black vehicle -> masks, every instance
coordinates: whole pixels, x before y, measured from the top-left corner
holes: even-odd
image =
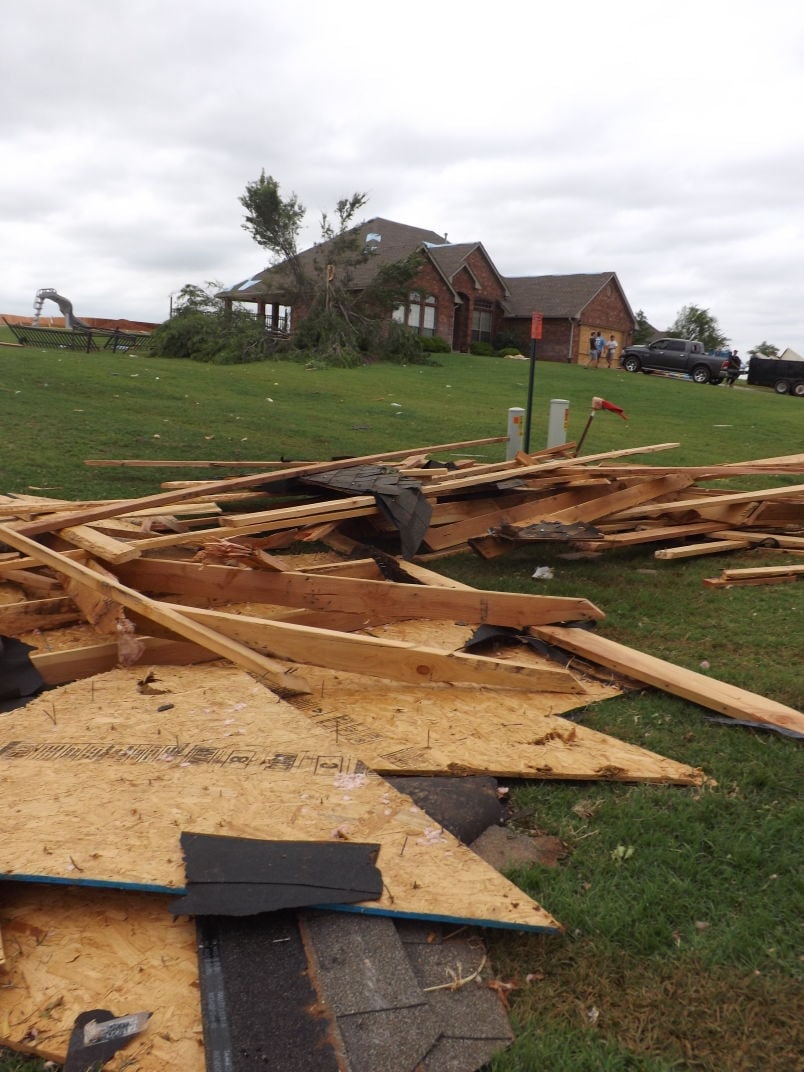
[[[726,376],[727,361],[723,356],[707,354],[704,350],[703,344],[697,341],[669,338],[657,339],[648,346],[634,345],[626,348],[621,357],[621,365],[626,371],[651,373],[655,371],[679,373],[688,375],[697,383],[720,384]]]
[[[804,397],[804,361],[786,360],[756,356],[752,356],[749,361],[747,381],[748,385],[770,387],[778,394],[792,394],[798,397]]]

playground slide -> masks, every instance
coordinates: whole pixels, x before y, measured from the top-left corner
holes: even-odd
[[[49,299],[56,303],[65,319],[65,324],[68,329],[72,330],[87,331],[91,330],[89,326],[74,315],[72,301],[59,294],[52,288],[45,288],[37,291],[34,307],[34,317],[33,324],[37,326],[44,301]]]

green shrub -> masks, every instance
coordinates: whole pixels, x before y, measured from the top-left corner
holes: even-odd
[[[441,336],[420,336],[419,341],[422,351],[429,353],[451,353],[452,349],[449,343]]]
[[[497,351],[497,356],[503,357],[516,356],[521,355],[521,350],[515,346],[506,346]]]
[[[470,346],[470,353],[475,356],[494,356],[495,351],[493,345],[488,342],[472,342]]]

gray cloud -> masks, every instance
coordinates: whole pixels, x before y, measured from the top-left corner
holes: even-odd
[[[264,266],[267,257],[242,229],[239,196],[264,167],[309,208],[303,240],[315,241],[319,214],[356,189],[370,194],[366,212],[438,230],[456,241],[481,240],[504,275],[615,270],[633,306],[662,328],[689,302],[708,307],[741,351],[764,339],[804,352],[801,176],[804,172],[804,138],[789,118],[791,104],[802,98],[804,11],[774,0],[761,9],[751,0],[679,0],[670,8],[652,8],[648,30],[643,2],[568,0],[556,10],[501,0],[491,12],[477,0],[465,0],[458,20],[451,6],[412,0],[403,11],[361,0],[246,3],[192,3],[31,0],[4,13],[3,109],[0,113],[0,231],[6,256],[0,260],[0,307],[6,312],[27,312],[39,287],[56,285],[71,297],[79,314],[164,319],[171,294],[187,282],[234,281]]]

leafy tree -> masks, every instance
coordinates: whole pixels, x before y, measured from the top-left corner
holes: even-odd
[[[706,351],[714,351],[725,347],[730,339],[721,332],[717,319],[707,309],[703,309],[695,305],[689,305],[683,307],[678,313],[674,322],[668,330],[668,336],[682,338],[701,342]]]
[[[635,318],[636,324],[632,339],[633,344],[642,345],[646,345],[653,338],[656,333],[654,328],[648,321],[642,309],[636,311]]]
[[[333,364],[356,365],[370,356],[409,361],[424,360],[417,337],[389,321],[392,310],[405,300],[422,261],[416,255],[382,267],[366,287],[353,288],[354,270],[371,259],[371,251],[365,248],[355,217],[367,201],[367,194],[358,192],[338,201],[332,219],[322,212],[320,224],[322,241],[313,254],[298,254],[298,237],[306,211],[295,193],[283,198],[277,180],[262,171],[259,179],[247,184],[244,194],[239,199],[246,212],[243,228],[272,256],[273,265],[284,268],[294,288],[290,303],[304,307],[304,316],[294,334],[293,346]]]
[[[778,358],[780,353],[779,348],[764,341],[749,350],[749,356],[756,356],[772,358]]]
[[[241,226],[250,233],[258,245],[272,253],[276,263],[285,261],[294,274],[299,273],[297,239],[306,211],[294,192],[287,199],[281,196],[278,182],[271,176],[266,176],[264,168],[258,180],[247,184],[245,192],[239,199],[246,212],[245,219]]]

